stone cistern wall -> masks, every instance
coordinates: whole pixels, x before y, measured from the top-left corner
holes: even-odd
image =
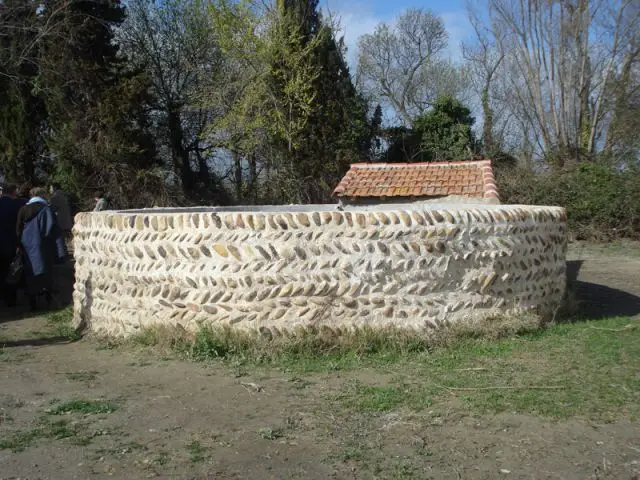
[[[338,212],[332,205],[305,206],[172,209],[87,213],[76,216],[75,236],[76,280],[74,295],[75,322],[83,321],[96,333],[121,336],[155,324],[174,325],[188,330],[203,325],[228,325],[244,329],[269,329],[274,333],[309,326],[338,328],[360,326],[428,329],[497,313],[517,313],[533,309],[548,312],[560,305],[565,289],[566,211],[557,207],[416,204],[363,207]]]

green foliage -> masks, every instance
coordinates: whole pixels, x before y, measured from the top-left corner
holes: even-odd
[[[366,386],[356,381],[339,399],[347,408],[362,412],[386,412],[397,408],[403,404],[405,395],[402,389],[395,386],[385,386],[381,387],[375,386]]]
[[[71,342],[79,340],[82,336],[79,330],[78,330],[72,325],[73,317],[73,313],[72,308],[68,308],[48,314],[47,319],[47,333],[52,337],[62,339],[66,339]]]
[[[399,162],[460,160],[472,158],[478,147],[478,143],[471,128],[476,120],[470,115],[471,111],[458,100],[449,96],[442,96],[435,101],[431,110],[416,118],[411,128],[401,127],[394,127],[386,129],[386,136],[389,143],[389,148],[385,155],[387,160]]]
[[[413,129],[420,134],[421,146],[428,161],[457,160],[471,158],[476,147],[476,140],[471,128],[475,121],[469,109],[458,100],[449,96],[442,96],[436,100],[431,110],[418,118],[414,121]]]
[[[383,160],[389,162],[415,162],[426,161],[425,155],[421,148],[421,137],[420,133],[412,129],[402,126],[397,127],[391,127],[384,129],[383,136],[389,145],[383,156]]]
[[[496,168],[496,175],[502,203],[549,205],[558,205],[567,208],[569,226],[576,239],[593,239],[604,240],[619,237],[640,237],[640,172],[637,166],[629,165],[623,168],[604,161],[581,164],[571,170],[550,172],[535,174],[522,168]]]
[[[129,67],[125,58],[118,54],[118,46],[114,40],[114,29],[122,23],[126,12],[120,1],[102,2],[70,2],[66,0],[48,0],[40,3],[11,1],[3,2],[0,26],[0,89],[4,98],[0,105],[0,169],[9,179],[19,182],[40,183],[58,181],[74,197],[91,199],[96,189],[106,190],[118,206],[127,207],[142,203],[147,204],[165,190],[157,166],[154,140],[149,133],[149,85],[145,76]]]
[[[47,3],[43,13],[44,21],[63,12],[64,18],[58,33],[73,39],[61,48],[56,36],[43,39],[40,80],[52,127],[48,136],[48,146],[56,161],[53,177],[66,185],[68,190],[90,200],[96,188],[106,191],[113,205],[119,207],[129,207],[141,203],[140,194],[162,189],[162,184],[154,170],[155,164],[154,143],[147,132],[148,122],[147,111],[150,100],[148,93],[149,85],[144,75],[131,71],[118,53],[118,48],[113,42],[113,29],[124,20],[124,8],[116,2],[94,4],[74,3],[63,5],[57,0]]]
[[[42,100],[37,93],[35,84],[38,72],[37,59],[37,28],[36,5],[22,0],[8,0],[2,2],[0,16],[0,171],[11,180],[19,182],[26,181],[33,182],[44,145],[40,126],[46,114]]]
[[[241,157],[262,157],[267,173],[261,199],[272,203],[293,202],[319,202],[328,200],[330,191],[352,162],[367,156],[370,147],[371,129],[367,116],[367,104],[358,94],[352,83],[344,57],[344,47],[331,26],[324,23],[315,2],[279,1],[274,9],[261,10],[251,3],[242,2],[237,4],[221,2],[210,10],[216,30],[220,33],[220,46],[237,70],[231,77],[235,84],[235,91],[240,91],[226,107],[226,113],[213,123],[211,130],[228,132],[224,145]]]

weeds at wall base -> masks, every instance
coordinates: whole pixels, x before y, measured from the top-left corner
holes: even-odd
[[[464,340],[482,338],[490,341],[538,330],[544,322],[539,315],[529,314],[516,317],[497,316],[477,321],[456,323],[438,330],[419,332],[396,328],[374,329],[369,327],[353,329],[334,329],[326,327],[319,329],[310,329],[284,333],[238,331],[227,327],[217,328],[205,327],[195,332],[188,332],[174,327],[160,326],[149,328],[130,338],[125,342],[137,346],[153,347],[171,351],[184,357],[198,361],[221,360],[236,364],[241,363],[265,365],[284,365],[304,360],[330,360],[351,363],[355,361],[381,359],[392,361],[413,354],[428,353],[438,348],[450,346]]]

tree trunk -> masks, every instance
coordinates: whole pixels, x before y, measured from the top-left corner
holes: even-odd
[[[232,152],[233,159],[234,165],[234,183],[235,188],[236,202],[240,203],[243,198],[242,183],[242,171],[241,158],[238,152]]]
[[[180,176],[184,193],[188,196],[192,194],[195,186],[195,176],[190,164],[189,155],[184,146],[184,133],[182,127],[181,119],[179,111],[175,108],[170,107],[168,111],[167,124],[168,122],[169,137],[174,167],[178,172]]]
[[[196,153],[199,171],[198,176],[201,183],[206,186],[210,186],[211,181],[211,177],[208,165],[207,164],[206,159],[202,154],[200,150],[196,149]]]
[[[252,204],[256,204],[258,196],[257,170],[257,163],[256,159],[255,154],[250,154],[248,158],[248,180],[249,184],[248,193],[248,197]]]
[[[493,109],[490,107],[489,98],[490,80],[488,78],[482,91],[482,97],[481,101],[484,118],[483,135],[484,151],[485,155],[490,156],[494,154],[493,129]]]

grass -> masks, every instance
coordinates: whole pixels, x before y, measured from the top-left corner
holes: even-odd
[[[205,327],[193,335],[167,327],[157,327],[146,330],[128,340],[132,345],[145,347],[154,346],[168,348],[184,357],[199,361],[221,360],[235,370],[249,366],[273,366],[296,373],[325,372],[396,363],[414,355],[430,352],[439,347],[454,345],[463,339],[480,337],[493,340],[520,333],[534,331],[540,327],[540,319],[533,315],[516,318],[496,317],[484,321],[453,325],[448,328],[426,334],[397,329],[379,329],[363,328],[356,330],[346,330],[338,333],[328,329],[304,331],[289,335],[265,337],[258,333],[243,332],[227,328],[213,329]]]
[[[39,439],[70,439],[71,444],[83,446],[88,445],[96,435],[105,435],[105,432],[89,432],[87,426],[78,421],[52,417],[60,415],[76,414],[83,415],[104,414],[113,412],[116,407],[110,402],[75,399],[63,402],[54,402],[55,406],[47,411],[38,421],[35,427],[14,432],[5,437],[0,438],[0,450],[6,449],[16,452],[23,451]]]
[[[356,443],[352,442],[348,442],[343,449],[339,456],[340,460],[344,462],[353,461],[361,461],[365,459],[365,453],[360,445]]]
[[[402,384],[391,386],[368,386],[356,381],[347,385],[343,392],[334,399],[341,402],[343,406],[349,410],[361,412],[366,412],[381,413],[391,411],[401,407],[406,407],[418,411],[433,404],[430,398],[421,395],[414,390],[412,386]]]
[[[152,463],[160,466],[164,466],[168,464],[171,460],[171,457],[169,453],[165,451],[160,451],[154,458]]]
[[[69,307],[62,310],[50,313],[47,316],[47,321],[48,335],[58,338],[64,338],[70,341],[76,341],[81,338],[81,334],[72,326],[73,314],[72,308]]]
[[[117,406],[115,404],[101,400],[89,400],[73,399],[59,404],[52,408],[48,413],[52,415],[59,415],[72,413],[76,413],[85,415],[100,414],[106,414],[111,413],[116,410]]]
[[[422,401],[428,407],[432,398],[435,405],[442,404],[455,397],[471,411],[481,413],[516,412],[561,418],[582,415],[604,419],[623,413],[633,418],[640,414],[640,378],[637,374],[640,368],[640,322],[624,318],[615,318],[606,320],[555,325],[541,331],[517,336],[493,343],[479,339],[471,339],[454,346],[424,355],[414,355],[395,364],[397,379],[394,384],[385,387],[347,386],[342,395],[343,404],[361,411],[385,411],[404,407],[420,410]]]
[[[284,435],[280,429],[269,427],[263,427],[258,430],[258,435],[262,438],[268,440],[275,440],[282,437]]]
[[[479,324],[456,327],[432,337],[427,337],[395,331],[362,330],[331,337],[320,332],[304,335],[266,339],[227,330],[203,330],[189,337],[165,330],[150,330],[134,340],[139,345],[165,345],[183,356],[199,361],[221,361],[229,365],[249,367],[269,366],[292,373],[297,379],[307,373],[359,370],[359,382],[347,383],[335,399],[349,410],[373,414],[405,408],[416,411],[445,404],[453,399],[468,411],[480,413],[517,412],[559,418],[581,415],[607,420],[621,414],[636,418],[640,412],[640,321],[623,317],[555,324],[542,328],[534,320],[525,318],[511,323],[504,319],[494,319],[494,324]],[[380,373],[394,377],[380,385]],[[365,379],[378,376],[370,385]]]
[[[72,424],[66,420],[52,420],[45,418],[40,421],[39,425],[34,428],[16,432],[7,438],[0,439],[0,450],[8,449],[14,452],[21,452],[33,444],[36,440],[44,438],[49,439],[61,439],[75,437],[78,433],[78,426]]]
[[[2,345],[0,343],[0,363],[20,363],[24,361],[33,359],[35,355],[31,352],[25,351],[19,351],[14,348],[2,348]]]
[[[191,441],[186,447],[188,452],[190,456],[190,461],[193,463],[199,463],[205,460],[206,456],[206,448],[203,447],[199,441]]]

